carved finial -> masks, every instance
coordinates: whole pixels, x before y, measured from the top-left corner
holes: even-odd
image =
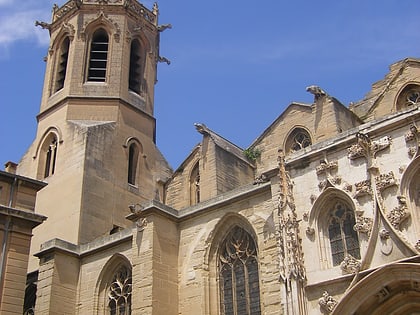
[[[153,14],[157,16],[159,14],[159,10],[157,2],[156,1],[153,5],[153,9],[152,10]]]

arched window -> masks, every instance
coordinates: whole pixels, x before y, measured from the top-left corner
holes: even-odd
[[[220,304],[221,314],[226,315],[254,315],[261,314],[260,303],[259,275],[257,253],[255,243],[251,235],[239,226],[235,226],[227,235],[221,245],[218,258],[219,270]]]
[[[131,314],[131,304],[132,284],[131,271],[125,266],[121,266],[116,272],[113,277],[108,289],[108,306],[110,315],[126,315]]]
[[[65,81],[67,68],[69,51],[70,41],[68,37],[66,37],[63,41],[60,47],[58,57],[57,70],[55,80],[54,92],[56,92],[64,87],[64,83]]]
[[[193,168],[190,177],[190,204],[192,205],[196,204],[200,202],[200,178],[199,167],[199,163],[197,162]]]
[[[109,38],[107,32],[101,28],[96,30],[92,38],[90,49],[90,56],[89,61],[88,76],[87,80],[90,81],[101,82],[105,82],[106,78],[108,51]]]
[[[292,153],[298,151],[311,145],[313,143],[309,134],[305,129],[301,128],[295,128],[290,134],[286,141],[286,152],[288,153]]]
[[[131,42],[130,57],[129,80],[129,89],[138,94],[140,94],[141,89],[142,75],[142,63],[141,52],[142,54],[141,46],[139,40],[136,39]]]
[[[420,85],[416,84],[408,84],[400,93],[397,100],[397,110],[403,110],[414,106],[418,106],[420,103]]]
[[[55,133],[50,133],[44,140],[40,148],[39,156],[38,173],[38,178],[46,178],[54,174],[55,172],[57,156],[58,144],[57,137]]]
[[[357,259],[360,259],[360,247],[357,233],[353,228],[356,222],[355,221],[354,213],[350,208],[340,201],[338,201],[330,211],[328,225],[328,232],[331,249],[332,259],[334,266],[338,265],[349,255]]]
[[[129,145],[128,156],[128,183],[132,185],[136,185],[136,181],[137,169],[139,153],[139,149],[136,143],[132,143]]]

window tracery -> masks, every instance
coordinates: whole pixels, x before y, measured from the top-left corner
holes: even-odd
[[[419,105],[420,103],[420,85],[414,84],[408,84],[403,90],[398,97],[397,104],[397,110],[400,110]]]
[[[127,315],[131,314],[131,302],[132,284],[131,271],[125,266],[121,266],[117,271],[114,276],[108,289],[108,299],[109,315]]]
[[[230,231],[220,247],[219,262],[219,269],[220,299],[221,313],[225,315],[244,315],[242,314],[256,315],[261,314],[260,303],[259,275],[257,253],[254,241],[250,235],[243,229],[237,226]]]
[[[356,225],[354,214],[351,209],[341,202],[337,202],[330,213],[328,225],[328,232],[331,250],[333,265],[336,266],[343,262],[346,257],[350,255],[356,259],[360,259],[360,247],[357,232],[352,228]]]
[[[308,132],[302,128],[297,128],[293,130],[293,131],[289,136],[286,142],[286,152],[291,153],[298,151],[311,145],[312,145],[312,141],[310,136]]]

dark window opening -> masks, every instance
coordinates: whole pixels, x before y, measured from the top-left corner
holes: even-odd
[[[131,44],[130,55],[129,81],[129,89],[136,93],[140,94],[142,77],[141,62],[142,62],[141,57],[141,46],[138,40],[134,40]]]
[[[55,170],[57,151],[57,139],[54,137],[51,141],[46,151],[44,176],[45,178],[54,174]]]
[[[56,85],[54,91],[55,92],[63,88],[66,76],[67,67],[68,61],[69,48],[70,42],[69,38],[65,38],[60,48],[59,60],[58,65],[56,77]]]
[[[135,143],[131,143],[129,147],[129,151],[128,170],[128,183],[134,185],[136,184],[136,178],[138,159],[139,151],[137,146]]]
[[[101,82],[105,82],[106,78],[107,63],[108,53],[108,35],[105,30],[99,29],[94,33],[91,44],[90,56],[88,74],[88,81]]]

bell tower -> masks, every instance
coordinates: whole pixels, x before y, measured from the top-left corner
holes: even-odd
[[[18,172],[47,182],[48,186],[37,195],[36,211],[47,216],[48,220],[34,232],[31,254],[36,253],[42,243],[56,237],[75,244],[87,243],[98,237],[116,232],[130,223],[125,218],[130,204],[153,199],[160,200],[163,189],[162,184],[173,171],[155,145],[154,90],[158,61],[166,58],[159,57],[159,33],[168,26],[158,26],[158,8],[156,4],[150,10],[136,0],[115,1],[91,0],[71,0],[60,7],[54,4],[51,23],[35,22],[40,26],[48,30],[50,34],[50,43],[46,59],[45,77],[40,110],[37,116],[38,125],[35,139],[19,163]],[[37,261],[32,261],[29,271],[36,269]]]

